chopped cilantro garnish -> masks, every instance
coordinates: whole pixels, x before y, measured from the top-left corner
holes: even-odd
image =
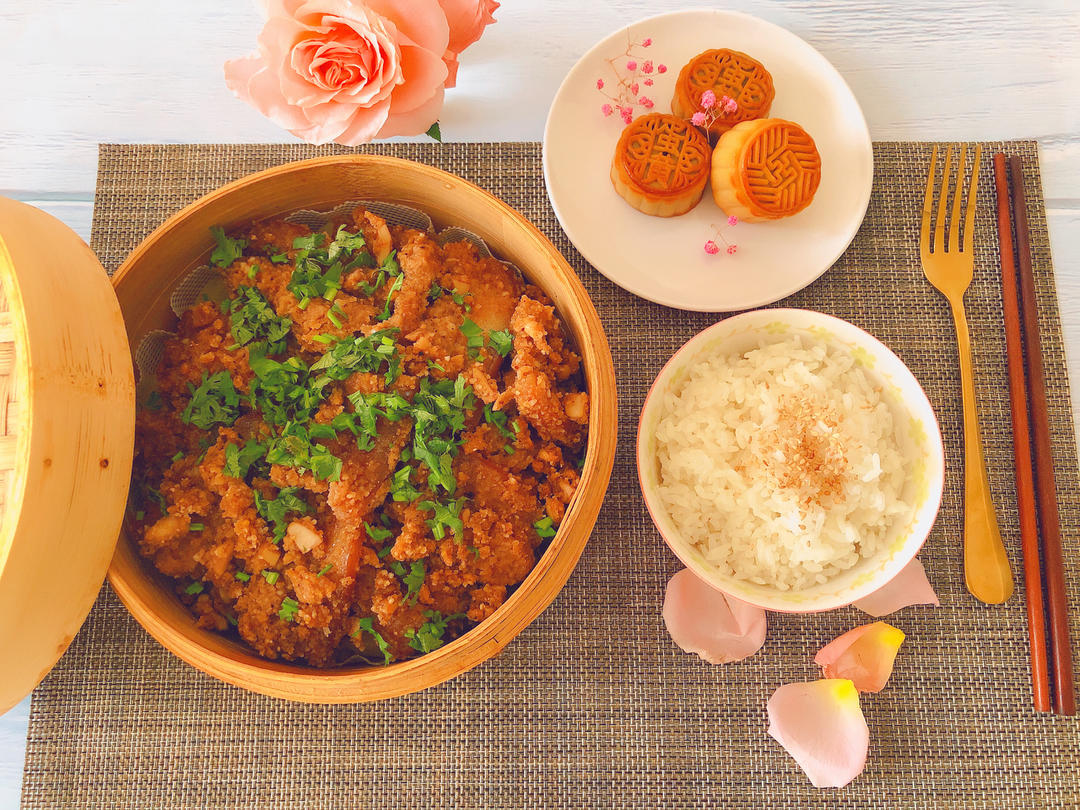
[[[185,457],[184,451],[180,450],[171,457],[171,461],[175,463]]]
[[[405,635],[409,640],[409,646],[422,653],[428,653],[444,645],[443,639],[448,623],[456,619],[463,618],[464,614],[453,614],[445,617],[437,610],[424,611],[424,615],[428,620],[418,628],[406,630]]]
[[[513,346],[513,338],[508,330],[489,331],[488,336],[489,343],[492,347],[499,355],[504,357],[508,355]]]
[[[464,429],[466,411],[474,408],[475,400],[470,387],[465,384],[464,378],[460,374],[454,381],[444,380],[432,382],[428,377],[421,380],[420,389],[414,398],[411,414],[414,421],[412,456],[427,466],[429,470],[429,485],[434,489],[440,487],[451,495],[455,491],[456,482],[451,468],[453,457],[457,452],[460,442],[459,433]]]
[[[322,372],[326,379],[317,378],[312,385],[317,388],[323,383],[333,380],[343,380],[357,372],[377,373],[385,364],[386,370],[385,381],[388,386],[400,375],[400,359],[395,341],[398,330],[394,329],[376,331],[370,335],[357,335],[349,336],[339,341],[317,361],[311,367],[310,372]]]
[[[163,401],[159,391],[155,388],[149,394],[144,405],[145,409],[152,411],[159,411],[163,405]]]
[[[145,510],[137,510],[134,515],[136,520],[141,521],[145,518]]]
[[[426,524],[432,529],[433,534],[437,540],[442,540],[446,534],[446,529],[450,529],[460,542],[463,529],[463,521],[459,518],[466,498],[457,498],[445,504],[430,500],[421,501],[416,507],[423,511],[430,511],[434,513],[433,518],[426,520]]]
[[[222,226],[214,226],[209,229],[218,244],[211,254],[210,261],[215,265],[222,268],[226,268],[242,257],[243,250],[248,244],[246,240],[229,238],[225,234]]]
[[[485,404],[483,411],[483,415],[485,422],[495,427],[502,436],[509,439],[513,439],[515,435],[514,431],[507,427],[508,420],[508,416],[504,411],[498,410],[494,410],[490,404]]]
[[[327,334],[321,334],[313,336],[312,335],[312,339],[320,343],[329,345],[335,343],[338,339],[338,337],[333,335]]]
[[[393,657],[388,644],[380,633],[375,630],[372,617],[366,617],[358,620],[357,627],[352,634],[354,637],[359,635],[361,630],[366,631],[372,635],[380,651],[384,655],[384,664],[389,664]]]
[[[305,501],[297,495],[300,491],[299,487],[287,487],[279,490],[277,497],[273,499],[265,499],[257,489],[254,494],[254,500],[257,512],[272,527],[274,544],[280,542],[284,536],[290,521],[290,515],[308,515],[312,510]]]
[[[157,504],[162,514],[167,516],[168,512],[167,504],[162,493],[153,487],[148,485],[144,485],[144,492],[147,498],[148,498]]]
[[[429,301],[432,302],[442,297],[444,290],[440,284],[436,281],[433,281],[429,290],[428,295]]]
[[[229,442],[225,449],[225,462],[223,470],[226,475],[239,479],[245,478],[252,465],[264,457],[266,450],[265,446],[250,438],[241,449]]]
[[[393,535],[391,530],[381,527],[372,525],[365,522],[364,524],[365,530],[369,538],[376,543],[380,543],[388,539]]]
[[[549,539],[555,536],[557,530],[554,526],[551,517],[546,516],[532,524],[534,528],[542,539]]]
[[[335,327],[339,329],[343,327],[343,322],[335,311],[335,307],[331,307],[327,312],[327,317]]]
[[[484,345],[484,332],[478,325],[468,318],[464,318],[459,330],[465,335],[466,339],[469,357],[475,358],[479,355],[479,351]]]
[[[404,275],[402,274],[397,276],[388,291],[386,300],[383,309],[377,317],[376,321],[385,321],[391,317],[391,304],[394,293],[398,291],[402,286],[404,279]]]
[[[288,262],[288,255],[285,253],[277,253],[270,256],[270,261],[275,264],[282,264]]]
[[[194,595],[201,594],[204,590],[204,582],[196,581],[188,585],[185,589],[185,593],[189,595]]]
[[[235,574],[235,578],[240,581],[245,583],[249,581],[251,577],[251,575],[243,571],[237,571]]]
[[[391,276],[398,276],[401,272],[400,265],[396,257],[397,250],[391,250],[383,261],[380,269],[384,270],[386,272]]]
[[[515,452],[515,448],[509,444],[505,444],[503,447],[504,452],[505,452],[509,455],[513,455]]]
[[[377,435],[377,417],[381,416],[390,421],[398,421],[409,413],[410,403],[401,394],[376,392],[369,393],[355,392],[348,397],[355,410],[354,414],[343,414],[339,417],[353,417],[349,427],[357,437],[357,446],[363,450],[371,450]]]
[[[333,564],[331,563],[325,566],[317,573],[317,577],[321,577],[328,573],[333,568]]]
[[[396,502],[411,502],[420,497],[420,491],[411,483],[410,478],[412,468],[408,466],[403,466],[394,473],[391,484],[390,492],[392,499]]]
[[[302,471],[311,471],[318,480],[339,481],[342,464],[341,459],[333,455],[324,445],[314,443],[313,438],[326,437],[326,430],[332,436],[336,435],[332,427],[314,424],[309,428],[297,423],[287,423],[278,437],[271,438],[267,443],[266,459],[268,463],[297,468]]]
[[[266,341],[266,355],[276,355],[285,350],[292,323],[291,319],[278,316],[274,309],[260,291],[248,286],[239,286],[231,307],[230,328],[235,347],[239,348],[257,340]]]
[[[240,398],[227,371],[221,371],[209,376],[203,371],[202,383],[197,388],[189,383],[191,398],[181,416],[184,424],[192,424],[202,429],[208,429],[216,424],[232,424],[239,415]]]
[[[299,609],[299,603],[294,599],[290,597],[285,597],[282,602],[278,615],[281,620],[288,622],[293,622]]]
[[[426,568],[423,560],[411,562],[409,571],[402,579],[403,583],[407,588],[405,599],[415,602],[425,578],[426,572]]]
[[[205,530],[205,524],[198,522],[190,522],[189,527],[190,531],[199,532]]]
[[[279,577],[279,572],[271,570],[263,570],[261,574],[267,583],[273,586],[277,581]]]

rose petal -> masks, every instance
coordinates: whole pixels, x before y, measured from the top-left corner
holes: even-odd
[[[881,621],[853,628],[826,645],[815,657],[815,663],[822,667],[824,678],[845,678],[851,680],[860,692],[879,692],[886,684],[892,672],[896,655],[905,637],[902,631]]]
[[[442,89],[447,75],[446,65],[441,57],[423,49],[414,47],[401,47],[401,70],[404,83],[396,88],[391,98],[391,115],[401,115],[429,103],[437,91]],[[438,117],[439,109],[427,124],[431,123]]]
[[[893,579],[880,589],[854,603],[855,607],[876,618],[885,616],[908,606],[925,604],[937,606],[941,604],[926,576],[924,567],[917,557],[910,562]]]
[[[366,5],[379,15],[393,22],[397,27],[399,44],[417,46],[440,55],[445,51],[449,44],[450,29],[446,14],[441,9],[438,0],[366,0]],[[350,5],[352,0],[341,0]]]
[[[438,118],[442,108],[444,97],[444,90],[440,87],[428,102],[410,111],[397,115],[393,115],[393,106],[384,126],[380,129],[376,137],[383,138],[399,135],[417,135],[425,133]]]
[[[787,684],[778,688],[769,699],[767,709],[770,724],[767,732],[781,744],[803,770],[815,787],[844,787],[865,769],[869,743],[869,731],[859,703],[859,695],[853,683],[846,679],[826,679],[813,682]]]
[[[493,0],[439,0],[449,25],[449,35],[448,50],[457,55],[481,37],[486,26],[495,22],[493,13],[501,5]]]
[[[663,616],[668,632],[677,645],[688,653],[695,653],[709,663],[718,664],[741,660],[752,655],[762,647],[766,633],[766,620],[765,611],[713,588],[688,569],[684,569],[673,576],[667,586],[663,609]]]
[[[259,55],[250,55],[239,59],[227,61],[224,68],[226,84],[237,97],[250,104],[261,113],[283,128],[291,131],[309,126],[310,123],[303,112],[289,104],[282,95],[278,81],[268,69]]]

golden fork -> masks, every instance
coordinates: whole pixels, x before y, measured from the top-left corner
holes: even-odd
[[[990,492],[977,415],[970,335],[962,298],[973,278],[974,260],[973,252],[974,222],[981,147],[975,147],[974,163],[964,216],[963,246],[960,245],[961,198],[964,185],[966,147],[961,147],[955,185],[947,249],[945,242],[945,228],[952,146],[946,152],[932,245],[930,224],[933,205],[937,149],[935,145],[931,159],[922,214],[920,246],[922,266],[927,279],[948,301],[951,307],[958,341],[963,403],[965,454],[964,542],[964,566],[967,589],[982,602],[994,604],[1003,602],[1011,596],[1014,586],[1010,564],[1004,548]]]

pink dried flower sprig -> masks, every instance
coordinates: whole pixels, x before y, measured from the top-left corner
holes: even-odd
[[[628,42],[625,52],[606,60],[614,76],[614,80],[610,88],[603,78],[596,79],[596,89],[609,100],[600,105],[600,111],[607,118],[617,113],[624,123],[629,124],[633,119],[638,107],[651,111],[655,106],[655,100],[646,93],[641,93],[642,87],[652,87],[654,82],[650,74],[667,72],[664,64],[656,64],[650,59],[646,59],[640,50],[652,46],[652,38],[646,38],[638,43]]]
[[[717,225],[711,224],[713,238],[708,239],[704,244],[704,250],[707,255],[718,255],[721,251],[721,245],[716,242],[717,238],[722,243],[727,254],[732,255],[736,253],[738,248],[736,243],[727,239]],[[730,215],[727,220],[728,227],[735,227],[738,223],[738,218],[734,215]]]
[[[715,121],[735,114],[738,110],[738,103],[726,94],[718,99],[712,90],[707,90],[702,95],[700,105],[701,109],[692,115],[691,122],[696,126],[708,129]]]

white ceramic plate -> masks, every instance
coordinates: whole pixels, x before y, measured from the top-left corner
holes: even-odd
[[[584,257],[609,279],[638,296],[672,307],[700,311],[738,311],[777,301],[807,286],[829,268],[844,251],[862,223],[871,192],[873,165],[871,140],[861,109],[843,78],[821,54],[791,32],[749,15],[729,11],[691,10],[650,17],[612,34],[584,55],[567,75],[551,106],[544,135],[543,165],[550,201],[565,232]],[[623,53],[629,40],[653,39],[646,52],[653,61],[668,66],[665,74],[653,74],[654,86],[640,88],[655,100],[655,111],[668,112],[679,68],[700,52],[712,48],[740,49],[760,61],[773,76],[776,95],[769,115],[799,122],[814,139],[822,159],[822,181],[812,205],[793,217],[772,222],[727,226],[725,214],[713,203],[709,188],[700,204],[685,216],[669,218],[650,217],[630,207],[615,191],[609,178],[610,163],[623,125],[617,113],[606,119],[599,109],[606,100],[595,86],[599,77],[610,87],[616,78],[606,60]],[[707,255],[702,246],[713,236],[712,224],[738,246],[736,254]]]

